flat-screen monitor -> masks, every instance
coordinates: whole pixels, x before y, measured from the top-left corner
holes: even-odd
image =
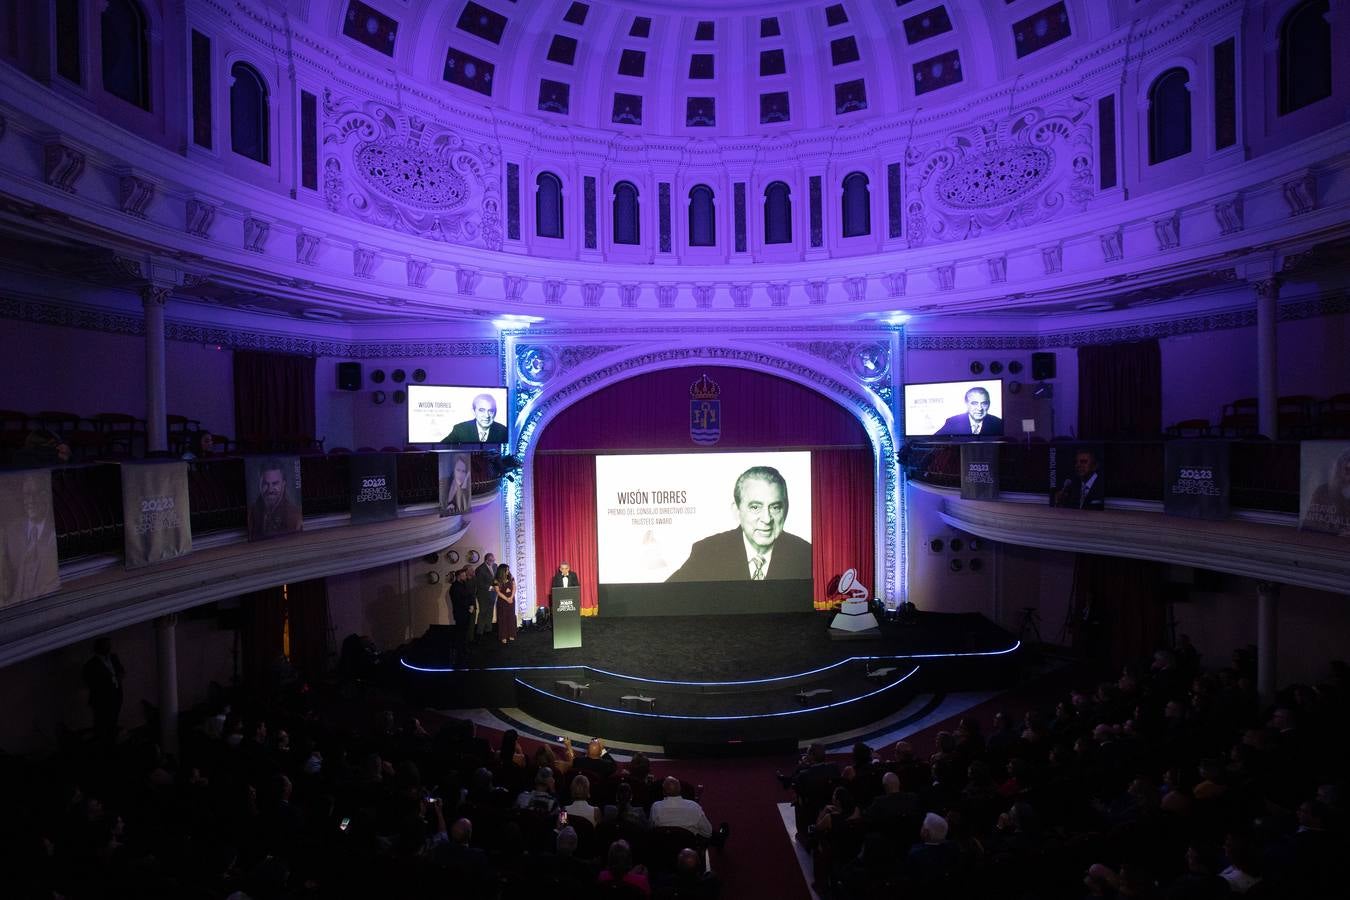
[[[1004,435],[1002,381],[998,379],[976,379],[964,381],[904,384],[905,437],[963,437],[996,438]]]
[[[803,451],[764,450],[748,452],[596,456],[598,583],[606,615],[662,615],[811,610],[812,563],[811,453]]]
[[[464,386],[412,384],[407,387],[408,442],[414,444],[474,445],[489,444],[505,444],[509,442],[507,391],[504,387],[482,386]]]

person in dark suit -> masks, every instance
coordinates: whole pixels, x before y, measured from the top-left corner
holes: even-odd
[[[477,601],[477,608],[473,631],[474,641],[491,630],[496,598],[494,583],[496,571],[496,560],[493,554],[489,553],[484,556],[483,561],[474,572],[474,582]]]
[[[466,661],[468,633],[474,624],[476,608],[476,598],[475,585],[471,579],[472,571],[471,567],[467,565],[456,571],[449,593],[453,623],[453,645],[454,661],[456,665],[461,665]]]
[[[1060,489],[1056,494],[1054,505],[1060,507],[1099,510],[1104,509],[1104,483],[1094,451],[1083,449],[1075,453],[1075,475],[1065,479]]]
[[[982,387],[973,387],[967,390],[964,399],[967,408],[965,412],[948,418],[935,434],[940,435],[960,435],[1003,436],[1003,423],[999,417],[988,414],[990,403],[990,393]]]
[[[496,401],[490,393],[482,393],[473,398],[472,405],[475,418],[454,425],[450,433],[443,439],[442,443],[453,444],[505,444],[508,440],[508,431],[506,425],[494,421],[497,411]]]
[[[95,738],[100,744],[110,745],[115,742],[120,712],[123,701],[123,682],[125,670],[117,655],[112,653],[110,639],[104,637],[96,640],[94,647],[94,655],[83,665],[82,676],[89,693],[89,704],[93,713]]]
[[[666,582],[807,579],[811,577],[812,560],[810,543],[783,530],[789,504],[785,479],[774,467],[756,466],[744,471],[735,482],[733,499],[740,527],[696,541],[687,559]]]

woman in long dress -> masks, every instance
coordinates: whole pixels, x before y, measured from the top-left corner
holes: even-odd
[[[497,598],[496,603],[497,632],[500,643],[504,645],[515,640],[517,632],[517,620],[514,602],[516,584],[508,565],[502,564],[497,568],[493,586]]]

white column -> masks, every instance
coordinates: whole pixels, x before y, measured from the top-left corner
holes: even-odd
[[[1278,437],[1277,404],[1277,327],[1279,288],[1279,279],[1273,276],[1253,282],[1257,298],[1257,370],[1258,432],[1274,440]]]
[[[1261,581],[1257,583],[1258,597],[1257,648],[1257,688],[1262,703],[1268,703],[1275,698],[1277,673],[1276,667],[1278,630],[1278,600],[1281,586],[1277,583]]]
[[[178,754],[178,723],[179,709],[176,646],[176,613],[155,619],[155,625],[159,682],[160,744],[165,753],[174,755]]]
[[[168,451],[167,431],[164,307],[169,293],[167,288],[150,285],[142,288],[141,294],[144,312],[145,338],[145,354],[147,445],[147,452]]]

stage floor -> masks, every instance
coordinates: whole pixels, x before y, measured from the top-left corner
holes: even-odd
[[[801,740],[865,726],[900,710],[918,693],[1001,688],[1017,680],[1020,661],[1019,641],[978,614],[920,614],[911,624],[884,623],[874,637],[832,640],[826,613],[733,616],[594,618],[582,622],[583,647],[554,651],[550,630],[523,629],[515,642],[505,647],[494,641],[473,648],[463,666],[450,665],[447,630],[437,629],[410,645],[401,658],[409,693],[417,700],[435,708],[516,708],[568,735],[595,735],[647,744],[664,744],[671,755],[790,751]]]
[[[826,613],[678,617],[598,617],[582,619],[582,648],[553,650],[551,630],[523,629],[515,642],[505,647],[494,641],[471,646],[467,664],[459,670],[532,669],[542,667],[585,667],[621,676],[682,682],[731,682],[799,675],[850,658],[895,658],[953,654],[989,654],[1012,649],[1017,639],[979,614],[919,613],[913,624],[882,623],[879,636],[841,641],[830,638]],[[410,646],[403,659],[412,667],[437,671],[451,670],[446,647],[422,640]]]

